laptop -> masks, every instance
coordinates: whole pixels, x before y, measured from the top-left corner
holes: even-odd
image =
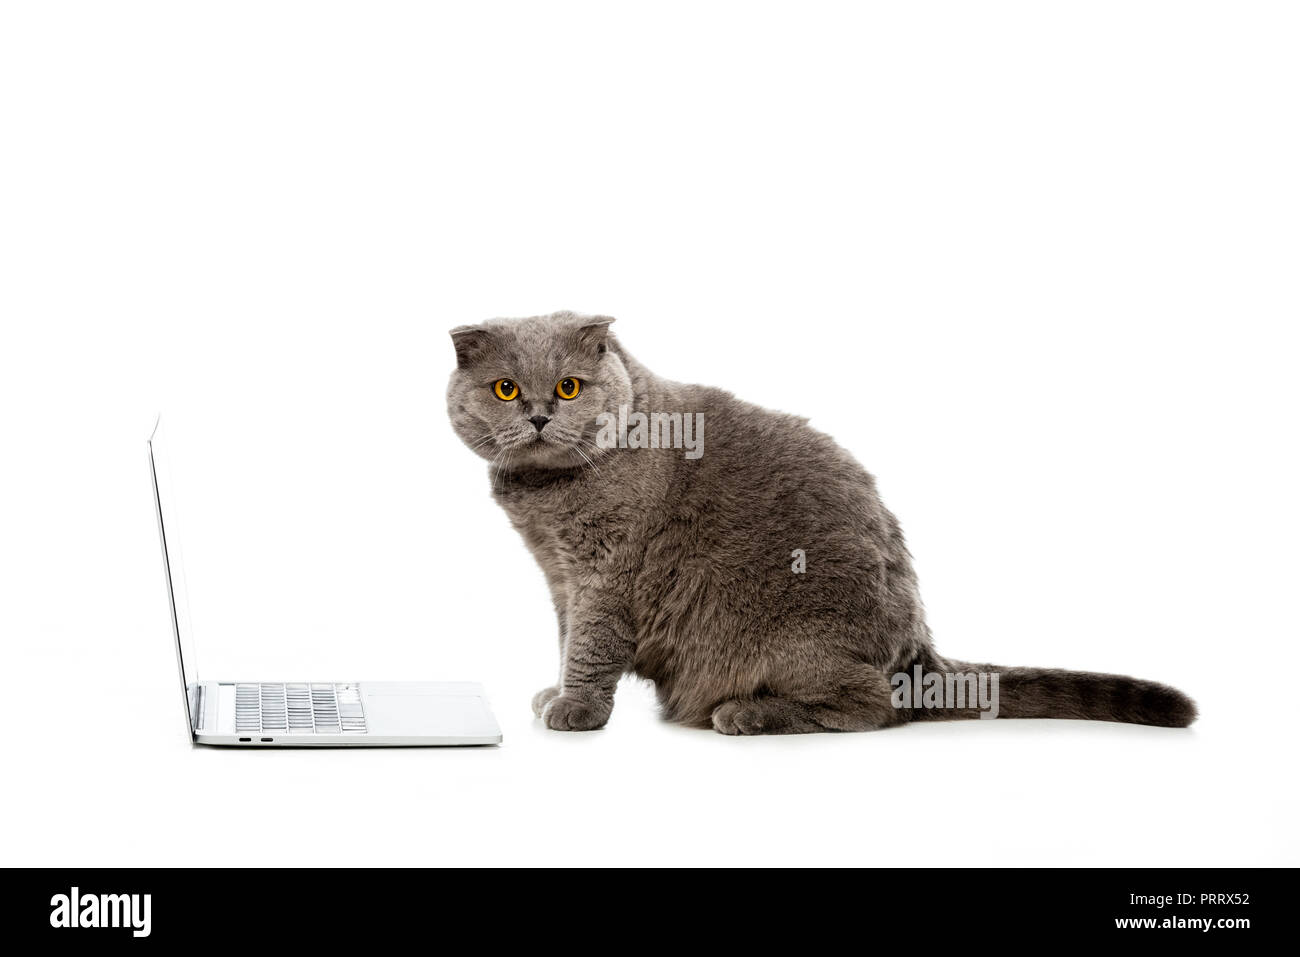
[[[237,747],[358,747],[479,746],[500,744],[502,736],[480,684],[466,682],[278,681],[216,681],[199,679],[188,623],[174,512],[159,418],[147,443],[173,633],[175,641],[187,726],[193,743]]]

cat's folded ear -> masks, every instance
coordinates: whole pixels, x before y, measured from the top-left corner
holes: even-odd
[[[574,319],[575,334],[582,345],[602,354],[607,351],[607,338],[610,325],[616,320],[612,317],[604,316],[581,316]]]
[[[450,330],[450,335],[456,352],[458,367],[465,368],[477,360],[488,347],[492,333],[484,327],[479,325],[463,325]]]

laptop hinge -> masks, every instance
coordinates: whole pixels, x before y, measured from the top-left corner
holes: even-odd
[[[193,725],[196,731],[204,729],[205,706],[206,692],[204,684],[197,684],[194,699],[193,712],[194,716]]]

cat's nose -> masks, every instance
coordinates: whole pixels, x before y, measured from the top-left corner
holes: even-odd
[[[547,416],[539,415],[534,415],[529,420],[535,427],[539,434],[550,420]]]

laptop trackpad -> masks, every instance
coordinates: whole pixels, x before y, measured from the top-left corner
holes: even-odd
[[[434,693],[384,692],[365,693],[364,704],[370,732],[382,735],[391,734],[425,735],[447,737],[483,735],[490,732],[485,726],[493,723],[482,699],[473,695],[447,695]]]

